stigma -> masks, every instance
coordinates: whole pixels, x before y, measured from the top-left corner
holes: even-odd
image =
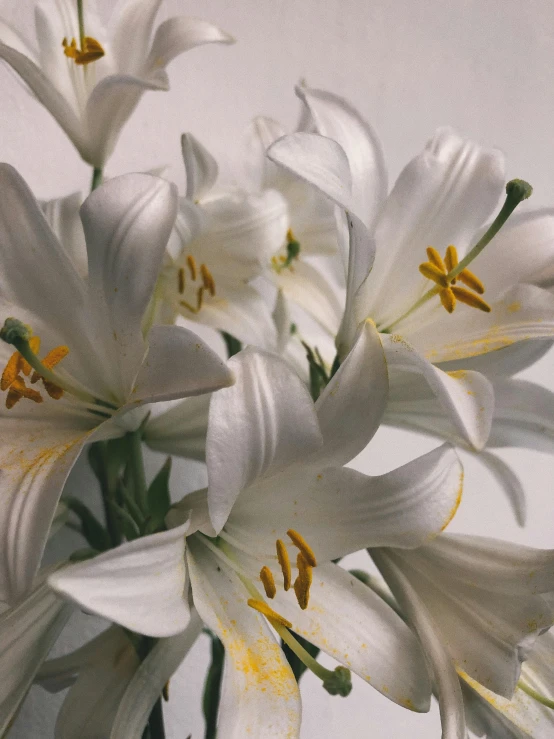
[[[178,269],[177,276],[177,288],[179,295],[179,305],[185,308],[190,312],[194,314],[198,314],[203,306],[206,293],[213,297],[216,295],[216,284],[213,276],[207,266],[203,263],[198,266],[192,254],[188,254],[185,261],[186,267],[182,266]],[[193,300],[188,300],[184,297],[189,281],[193,292]]]
[[[62,44],[64,50],[64,54],[75,62],[78,66],[84,66],[98,60],[104,56],[105,52],[101,44],[95,39],[86,35],[82,40],[82,48],[78,50],[76,41],[74,37],[69,43],[66,38],[63,39]]]
[[[294,272],[294,262],[299,259],[301,249],[301,245],[295,238],[291,229],[288,229],[286,236],[286,242],[285,247],[286,253],[278,255],[274,255],[271,259],[271,265],[273,270],[279,275],[283,270],[288,269],[292,272]]]
[[[453,245],[449,245],[446,250],[444,260],[436,249],[432,247],[427,248],[428,261],[419,265],[419,270],[422,275],[436,284],[441,303],[448,313],[453,313],[457,301],[484,312],[491,312],[491,306],[479,296],[485,292],[485,287],[479,278],[466,268],[459,272],[454,277],[450,277],[450,273],[458,266],[457,250]],[[457,280],[463,283],[468,289],[456,285]]]

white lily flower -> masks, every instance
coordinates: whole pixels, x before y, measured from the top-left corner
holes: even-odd
[[[378,153],[367,155],[377,145],[347,104],[338,97],[302,90],[320,135],[297,133],[272,145],[268,157],[320,189],[349,212],[350,248],[345,313],[337,343],[339,354],[347,351],[359,323],[369,316],[374,320],[382,336],[391,375],[400,372],[422,374],[463,437],[477,450],[485,445],[490,429],[494,403],[492,387],[474,359],[491,352],[536,338],[551,338],[554,334],[554,297],[534,284],[543,266],[551,264],[554,239],[554,220],[550,211],[540,211],[509,223],[475,261],[479,279],[465,269],[456,276],[471,288],[460,287],[447,277],[458,259],[454,244],[463,258],[481,235],[480,227],[496,206],[504,184],[503,156],[496,150],[486,150],[446,129],[440,129],[424,150],[404,169],[386,200]],[[486,288],[487,304],[479,295]],[[473,362],[461,371],[461,362]],[[327,134],[335,137],[338,143],[325,138]],[[461,303],[451,316],[456,300]],[[441,363],[453,362],[443,370]]]
[[[178,327],[154,327],[145,340],[140,325],[151,296],[176,213],[177,199],[174,189],[166,181],[147,175],[127,175],[110,181],[89,196],[81,211],[89,258],[88,278],[83,280],[53,234],[30,190],[12,167],[0,165],[0,249],[3,268],[0,276],[2,336],[16,345],[17,351],[2,341],[0,355],[5,367],[1,383],[6,406],[0,412],[3,505],[0,518],[0,535],[5,550],[0,567],[0,598],[11,601],[26,592],[35,574],[64,481],[85,442],[124,434],[125,430],[114,420],[142,404],[209,392],[233,381],[223,362],[194,334]]]
[[[444,534],[431,543],[414,551],[377,549],[370,552],[408,620],[421,640],[438,690],[444,739],[467,739],[462,696],[456,669],[496,695],[511,699],[520,677],[521,663],[528,657],[537,637],[554,624],[554,614],[544,594],[554,590],[554,550],[538,550],[497,540],[469,536]]]
[[[467,722],[470,728],[477,736],[489,739],[550,739],[554,731],[554,635],[551,631],[538,638],[529,659],[522,666],[521,679],[515,692],[513,698],[509,699],[496,695],[464,674],[462,684],[466,709]]]
[[[0,735],[4,736],[34,680],[36,673],[67,622],[73,610],[71,605],[52,591],[46,582],[46,571],[35,580],[32,591],[12,608],[8,608],[4,605],[0,617],[0,640],[2,644],[2,652],[0,658]]]
[[[378,427],[386,403],[387,373],[379,338],[371,322],[364,325],[355,346],[314,407],[305,386],[282,359],[248,348],[227,362],[237,378],[233,391],[223,390],[212,397],[207,445],[209,489],[186,496],[167,519],[172,525],[187,519],[186,559],[194,604],[202,619],[224,642],[228,667],[224,679],[218,737],[299,735],[299,695],[293,675],[267,623],[294,648],[299,647],[289,628],[332,655],[340,664],[356,672],[390,699],[419,712],[428,710],[430,694],[427,672],[414,638],[400,618],[374,592],[331,561],[376,542],[383,546],[416,547],[433,537],[450,522],[461,496],[461,467],[453,450],[444,446],[389,474],[372,478],[342,466],[363,449]],[[125,608],[131,616],[137,603],[128,601],[124,584],[129,547],[128,543],[110,553],[114,565],[119,555],[121,576],[90,602],[90,583],[103,576],[96,558],[59,572],[50,581],[54,588],[87,608],[113,617],[115,600],[119,600],[118,623]],[[312,660],[310,667],[325,680],[330,673]],[[145,548],[142,568],[150,568]],[[144,608],[152,605],[146,588]],[[293,573],[299,570],[291,592]],[[141,540],[133,542],[138,553]]]
[[[93,0],[87,0],[85,16],[81,24],[75,0],[38,2],[35,11],[36,31],[38,46],[37,51],[11,27],[0,20],[0,58],[7,62],[26,84],[32,93],[53,116],[77,149],[83,159],[96,168],[102,169],[113,150],[122,129],[146,90],[168,90],[169,83],[165,69],[174,58],[188,50],[207,43],[233,43],[232,37],[205,21],[180,16],[167,19],[154,30],[154,21],[162,0],[124,0],[118,4],[107,31],[101,26]]]
[[[264,299],[251,283],[266,270],[271,258],[282,246],[287,229],[287,204],[276,190],[266,190],[260,194],[234,189],[214,190],[219,167],[211,155],[190,133],[182,136],[182,150],[187,181],[186,198],[182,199],[176,224],[177,254],[168,255],[156,294],[162,303],[162,315],[171,323],[178,313],[188,320],[201,323],[227,332],[242,342],[272,349],[277,338],[270,311]]]

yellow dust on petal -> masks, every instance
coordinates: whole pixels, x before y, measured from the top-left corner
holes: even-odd
[[[513,313],[515,313],[521,310],[521,303],[517,301],[516,301],[507,306],[507,308],[508,312]]]
[[[449,512],[445,521],[441,528],[441,531],[444,531],[450,523],[456,514],[461,502],[463,493],[464,474],[463,470],[460,474],[459,485],[457,492],[457,496],[454,504]]]

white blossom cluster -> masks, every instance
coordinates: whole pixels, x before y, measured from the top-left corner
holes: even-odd
[[[470,732],[489,739],[552,739],[554,731],[554,566],[554,551],[445,531],[459,508],[464,474],[456,449],[470,450],[504,486],[522,525],[525,513],[519,480],[494,450],[508,445],[553,450],[554,394],[513,376],[545,353],[554,336],[554,214],[546,210],[512,214],[532,190],[523,180],[506,181],[502,154],[440,128],[389,189],[384,155],[374,130],[347,101],[330,92],[298,87],[302,113],[297,131],[288,134],[277,121],[259,117],[250,125],[236,187],[218,185],[218,162],[193,134],[182,134],[185,192],[157,175],[137,173],[106,179],[103,169],[144,90],[168,90],[167,63],[201,43],[231,43],[233,38],[206,21],[177,17],[155,25],[161,0],[124,0],[105,30],[89,0],[43,0],[36,6],[37,47],[0,20],[0,55],[57,121],[93,172],[92,191],[40,204],[10,164],[0,164],[0,394],[0,735],[6,736],[32,684],[67,692],[56,724],[56,739],[162,739],[164,688],[204,629],[213,636],[213,663],[205,685],[206,736],[221,739],[293,739],[300,735],[301,709],[298,679],[309,668],[331,695],[348,696],[352,671],[407,711],[428,712],[433,695],[439,702],[443,739],[466,739]],[[382,423],[435,437],[438,448],[384,475],[369,476],[347,466],[369,443]],[[113,625],[69,655],[47,659],[65,624],[77,609],[103,617]],[[182,497],[183,481],[170,476],[171,455],[206,462],[208,486]],[[99,484],[76,499],[64,494],[65,479],[84,449]],[[42,558],[48,539],[68,527],[80,533],[81,545],[67,560],[45,565]],[[365,549],[381,576],[341,567],[342,557]],[[170,456],[153,480],[147,481],[142,457],[145,446]],[[331,671],[317,660],[319,649],[339,664]]]

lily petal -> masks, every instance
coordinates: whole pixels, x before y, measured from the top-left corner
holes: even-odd
[[[150,714],[163,689],[188,653],[202,630],[202,623],[195,611],[192,610],[190,622],[183,632],[175,636],[159,640],[140,666],[129,683],[123,695],[111,730],[110,739],[141,739]]]
[[[382,147],[375,133],[370,126],[354,108],[344,99],[335,94],[324,91],[298,86],[295,92],[307,107],[317,133],[336,141],[344,150],[348,158],[352,179],[352,194],[353,210],[363,221],[368,228],[372,227],[379,210],[387,195],[387,174]]]
[[[371,550],[371,555],[384,577],[421,642],[438,691],[442,728],[442,739],[467,739],[463,700],[459,680],[450,656],[443,645],[438,628],[429,612],[408,579],[390,558],[385,550]]]
[[[88,265],[86,245],[79,213],[82,200],[81,193],[77,192],[62,198],[57,198],[41,203],[42,209],[48,223],[71,259],[78,273],[84,278],[88,275]]]
[[[247,127],[244,138],[244,166],[247,184],[256,191],[272,188],[283,191],[287,189],[288,185],[293,181],[289,174],[269,160],[266,155],[267,149],[280,138],[286,135],[286,131],[280,123],[270,118],[257,115]]]
[[[144,442],[152,449],[166,453],[201,461],[205,461],[205,442],[207,431],[209,406],[211,397],[210,393],[195,397],[187,398],[147,423],[143,437]]]
[[[190,133],[184,133],[181,137],[181,147],[186,176],[186,197],[192,200],[200,200],[213,188],[218,176],[218,166],[216,161],[206,148]]]
[[[249,594],[236,575],[201,544],[192,541],[187,555],[194,603],[204,623],[216,633],[224,644],[227,664],[224,672],[218,728],[218,739],[241,739],[248,735],[270,739],[281,739],[286,736],[297,739],[300,725],[300,698],[297,684],[290,668],[265,619],[247,605]]]
[[[520,480],[511,467],[498,456],[488,451],[481,451],[477,459],[486,466],[506,494],[518,524],[523,527],[525,525],[527,516],[527,506],[525,490]]]
[[[17,30],[13,28],[4,21],[0,21],[0,43],[5,45],[15,50],[29,59],[34,63],[37,64],[36,54],[30,47]]]
[[[121,72],[131,74],[139,74],[143,69],[144,61],[148,53],[155,19],[161,4],[162,0],[126,0],[117,4],[110,23],[111,31],[110,47],[117,60],[117,67]]]
[[[240,492],[260,478],[268,477],[321,447],[322,439],[313,403],[305,386],[284,361],[277,357],[258,350],[246,349],[229,360],[228,365],[236,377],[236,384],[214,395],[211,402],[206,450],[209,485],[208,497],[212,524],[217,533],[221,530]]]
[[[49,584],[57,592],[88,610],[138,633],[157,637],[170,636],[178,633],[186,627],[190,616],[185,594],[186,575],[184,562],[186,523],[180,527],[129,542],[89,560],[65,568],[50,576]]]
[[[26,598],[13,608],[6,611],[0,615],[0,637],[2,645],[2,657],[0,661],[0,734],[4,735],[31,685],[37,671],[61,632],[72,612],[72,607],[52,592],[43,579]]]
[[[132,404],[162,401],[208,393],[233,384],[233,375],[217,354],[194,333],[179,326],[154,326],[148,336],[148,354],[139,372],[132,394]]]

